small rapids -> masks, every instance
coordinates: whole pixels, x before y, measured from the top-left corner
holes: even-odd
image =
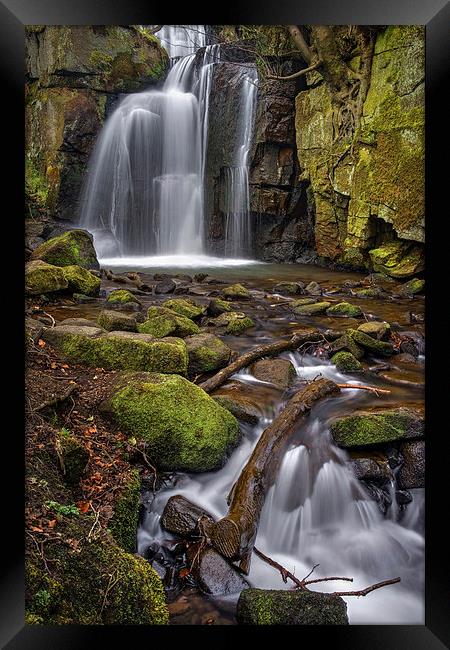
[[[318,564],[311,578],[334,576],[353,578],[353,582],[339,581],[320,583],[309,588],[324,592],[360,590],[372,584],[400,576],[401,583],[377,590],[364,597],[346,597],[350,624],[424,624],[423,574],[424,526],[424,489],[412,490],[413,500],[404,511],[398,505],[393,491],[391,507],[384,517],[369,493],[355,477],[348,462],[349,455],[333,443],[327,424],[329,418],[336,414],[336,407],[347,413],[357,407],[364,391],[346,389],[342,394],[319,403],[312,411],[311,416],[295,435],[281,462],[276,481],[269,491],[261,515],[255,546],[300,578],[305,576]],[[179,474],[175,484],[156,493],[138,532],[138,552],[144,554],[151,541],[166,539],[171,535],[161,530],[159,523],[162,511],[169,497],[179,493],[207,510],[218,519],[227,512],[226,497],[248,459],[259,437],[283,404],[278,400],[268,404],[257,425],[241,425],[243,433],[241,442],[221,471],[199,475]],[[286,355],[294,364],[299,379],[312,379],[319,374],[340,383],[349,382],[348,378],[337,372],[335,366],[311,356],[292,353]],[[277,571],[253,554],[249,579],[250,585],[261,588],[289,589],[291,584],[285,584]],[[233,379],[246,383],[261,383],[245,370],[234,375]],[[352,383],[363,383],[352,378]]]

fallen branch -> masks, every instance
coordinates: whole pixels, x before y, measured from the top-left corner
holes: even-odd
[[[289,401],[283,410],[263,432],[254,450],[233,487],[228,498],[230,504],[228,513],[212,527],[210,536],[213,546],[224,556],[230,559],[240,560],[240,567],[244,573],[248,573],[253,546],[257,531],[260,515],[265,499],[267,491],[273,482],[281,456],[288,439],[300,417],[308,415],[315,401],[340,392],[339,388],[334,382],[324,379],[311,382],[296,393]]]
[[[305,334],[296,334],[287,340],[283,340],[263,346],[259,346],[239,357],[233,362],[200,385],[203,390],[208,393],[214,390],[220,386],[231,376],[238,371],[246,367],[255,361],[266,356],[273,356],[287,350],[294,350],[306,343],[311,343],[323,340],[324,338],[323,334],[316,330]]]
[[[322,62],[318,61],[306,68],[304,68],[297,72],[287,76],[280,76],[272,74],[268,74],[267,77],[268,79],[281,80],[291,80],[297,78],[317,69],[320,67],[321,63]]]
[[[351,384],[343,383],[345,384],[336,384],[342,389],[359,389],[368,391],[373,392],[377,394],[389,394],[391,391],[387,389],[383,389],[376,387],[367,386],[363,385]]]

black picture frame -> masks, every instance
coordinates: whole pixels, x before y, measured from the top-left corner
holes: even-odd
[[[3,189],[14,199],[7,215],[9,234],[8,247],[17,268],[7,281],[18,304],[8,308],[9,317],[18,322],[9,329],[8,347],[15,346],[17,381],[8,380],[4,396],[4,408],[13,409],[12,403],[17,403],[12,424],[3,431],[3,471],[6,465],[16,469],[7,480],[5,470],[1,514],[5,548],[1,564],[0,601],[0,646],[13,650],[24,648],[70,648],[90,647],[111,638],[116,642],[130,643],[130,631],[134,640],[152,644],[173,642],[181,630],[176,627],[140,627],[24,626],[24,534],[23,509],[24,479],[23,404],[24,384],[20,353],[23,349],[23,254],[24,226],[22,217],[24,186],[24,24],[157,24],[168,22],[168,14],[144,0],[1,0],[0,4],[0,64],[3,94],[2,102],[6,112],[2,128],[11,136],[11,142],[2,155],[7,164],[3,177]],[[445,196],[448,174],[443,139],[448,128],[447,104],[443,100],[449,63],[450,4],[444,0],[296,0],[268,1],[242,0],[203,14],[193,6],[185,5],[182,11],[176,13],[176,22],[214,24],[420,24],[426,26],[426,113],[427,297],[427,359],[442,359],[441,341],[448,341],[449,324],[448,307],[433,310],[439,299],[437,278],[444,270],[450,238],[444,232],[448,217],[437,201]],[[448,398],[448,384],[435,378],[436,364],[426,361],[427,445],[426,522],[426,623],[422,626],[351,626],[290,629],[294,643],[304,644],[306,635],[309,642],[330,644],[328,647],[439,650],[450,645],[450,598],[448,544],[443,528],[447,508],[438,478],[448,475],[448,456],[443,450],[448,431],[439,419]],[[208,641],[229,643],[242,628],[182,627],[182,641],[201,643],[211,636]],[[251,628],[252,643],[265,639],[268,629]],[[283,636],[289,630],[277,628],[269,633]]]

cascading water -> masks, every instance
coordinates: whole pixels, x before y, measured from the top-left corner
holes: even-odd
[[[173,64],[162,89],[127,95],[106,122],[92,155],[80,203],[80,226],[93,234],[99,261],[113,265],[115,259],[131,258],[139,265],[138,257],[156,256],[161,265],[204,255],[204,183],[208,134],[208,110],[214,64],[220,61],[220,45],[206,45],[207,33],[204,26],[164,26],[157,34],[167,48]],[[248,243],[248,184],[247,159],[251,141],[253,108],[255,101],[255,87],[256,73],[254,69],[238,77],[242,87],[243,110],[239,120],[236,166],[231,173],[230,192],[230,218],[227,233],[226,254],[234,258]],[[198,48],[205,46],[201,65],[195,55]]]
[[[350,624],[424,624],[423,585],[423,490],[414,490],[413,501],[402,515],[383,517],[376,503],[353,474],[347,463],[348,454],[334,445],[326,423],[339,407],[344,408],[350,400],[354,406],[364,392],[353,389],[323,402],[313,410],[310,421],[303,425],[291,447],[285,453],[275,483],[270,489],[260,518],[256,546],[300,578],[309,573],[314,564],[319,564],[314,573],[315,578],[336,575],[353,578],[353,582],[336,581],[310,586],[324,592],[358,590],[380,581],[401,575],[401,583],[372,593],[366,598],[346,597]],[[219,518],[227,512],[226,496],[239,475],[261,433],[271,420],[269,410],[256,426],[243,425],[243,440],[221,471],[200,475],[179,475],[175,486],[156,492],[138,534],[138,552],[144,554],[151,541],[167,539],[168,533],[161,530],[158,520],[170,495],[181,494]],[[312,379],[319,374],[341,383],[349,380],[328,363],[295,353],[288,356],[296,368],[299,378]],[[249,579],[252,586],[264,588],[288,589],[278,572],[253,555]],[[246,371],[242,371],[233,377],[241,382],[261,383]]]

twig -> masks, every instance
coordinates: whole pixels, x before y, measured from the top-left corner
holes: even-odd
[[[389,394],[391,391],[387,389],[383,389],[376,387],[367,386],[363,385],[351,384],[343,383],[345,384],[336,384],[340,387],[338,388],[351,389],[357,389],[366,390],[372,392],[373,392],[379,396],[379,394]]]
[[[365,596],[371,592],[382,587],[401,582],[400,576],[396,578],[377,583],[366,588],[362,590],[350,592],[334,592],[329,595],[336,596]]]
[[[279,571],[282,577],[284,583],[287,583],[287,578],[289,578],[301,589],[305,589],[304,582],[295,577],[291,572],[286,569],[281,565],[263,553],[255,547],[252,548],[255,554],[268,564]]]

